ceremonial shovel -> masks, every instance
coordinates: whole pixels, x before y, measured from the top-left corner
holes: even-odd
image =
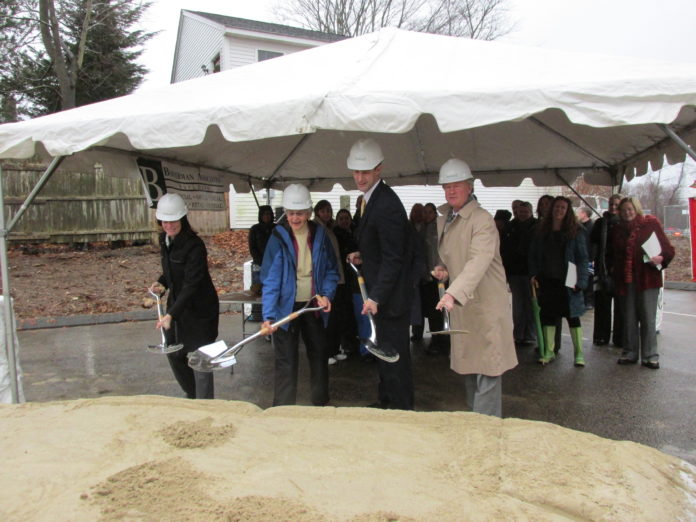
[[[391,347],[377,346],[377,335],[375,323],[372,315],[369,311],[367,315],[369,320],[371,328],[371,336],[367,339],[361,339],[368,351],[380,359],[391,363],[399,360],[399,355],[397,351]],[[364,279],[361,274],[359,269],[353,264],[349,263],[356,274],[363,302],[366,302],[368,298]]]
[[[204,372],[210,372],[232,366],[236,363],[236,354],[241,350],[243,346],[263,336],[269,335],[273,329],[289,322],[306,313],[322,311],[324,308],[320,306],[314,307],[309,307],[310,303],[320,296],[316,295],[309,300],[305,306],[297,310],[280,320],[272,324],[270,328],[266,328],[262,327],[259,331],[230,347],[222,340],[201,347],[187,355],[189,367],[197,371]]]
[[[429,332],[433,335],[441,335],[462,334],[466,334],[471,332],[464,330],[451,330],[450,324],[449,311],[444,307],[442,308],[443,318],[443,330],[434,332]],[[438,282],[438,291],[439,297],[441,300],[445,293],[445,286],[443,282]]]
[[[162,343],[157,345],[148,345],[148,351],[152,353],[166,354],[175,352],[183,348],[183,344],[167,345],[164,328],[160,327]],[[163,316],[162,311],[160,295],[148,288],[149,293],[155,297],[157,305],[158,318],[161,322]]]

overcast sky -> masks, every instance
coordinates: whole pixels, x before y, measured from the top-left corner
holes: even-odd
[[[696,31],[693,26],[696,16],[696,0],[508,0],[511,21],[516,29],[503,39],[511,42],[541,47],[606,54],[634,56],[671,61],[696,62]],[[180,9],[186,9],[277,23],[271,12],[271,6],[278,0],[155,0],[144,21],[148,30],[162,32],[149,42],[141,61],[151,70],[142,89],[169,84]]]

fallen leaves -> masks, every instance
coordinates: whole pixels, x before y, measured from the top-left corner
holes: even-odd
[[[159,249],[150,245],[125,247],[112,250],[106,245],[98,245],[87,251],[71,252],[68,245],[45,245],[32,245],[31,255],[24,254],[20,246],[9,251],[11,262],[10,278],[15,305],[16,317],[25,319],[82,314],[95,314],[123,312],[154,308],[156,302],[148,293],[147,289],[161,274]],[[203,237],[208,250],[209,268],[213,282],[219,295],[243,290],[243,263],[250,259],[247,244],[248,231],[241,230]]]

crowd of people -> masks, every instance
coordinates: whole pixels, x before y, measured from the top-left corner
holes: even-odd
[[[313,204],[308,188],[296,183],[286,187],[283,194],[284,215],[276,221],[270,206],[259,207],[259,222],[248,232],[254,282],[261,287],[261,306],[258,311],[263,328],[270,332],[275,356],[274,406],[296,403],[300,336],[306,349],[310,372],[311,402],[318,406],[329,404],[329,366],[354,355],[379,364],[379,385],[373,407],[412,410],[416,401],[411,366],[411,341],[423,341],[426,319],[431,337],[426,353],[449,355],[451,369],[462,376],[462,390],[473,412],[502,416],[502,374],[518,365],[516,347],[538,345],[539,363],[548,364],[557,358],[563,317],[570,327],[575,366],[585,366],[580,316],[594,307],[594,344],[622,346],[619,365],[640,362],[648,368],[660,368],[655,331],[655,314],[663,270],[675,254],[656,217],[644,215],[637,199],[612,196],[608,211],[593,223],[589,209],[573,210],[570,200],[562,196],[541,196],[534,211],[530,202],[514,200],[510,211],[501,209],[492,217],[475,199],[473,174],[465,161],[453,157],[441,166],[438,179],[447,202],[438,208],[433,203],[415,204],[408,215],[397,194],[380,178],[385,161],[380,145],[373,139],[360,139],[350,148],[346,164],[360,193],[353,216],[347,208],[334,213],[330,202],[323,200]],[[167,193],[158,203],[157,218],[162,228],[160,240],[163,274],[150,288],[162,294],[168,289],[167,312],[155,325],[166,330],[168,342],[184,344],[182,350],[168,355],[176,380],[189,398],[213,398],[213,374],[193,370],[186,365],[186,354],[216,340],[218,300],[207,270],[205,246],[188,224],[186,206],[180,196]],[[273,324],[309,304],[322,309],[321,313],[300,315],[278,328]]]
[[[579,367],[585,366],[580,318],[588,310],[594,310],[593,344],[597,346],[613,345],[622,349],[618,364],[632,364],[640,361],[646,368],[659,369],[655,319],[657,312],[659,290],[663,285],[662,273],[674,256],[674,249],[657,218],[644,214],[638,199],[615,194],[609,198],[608,209],[593,222],[591,209],[582,207],[573,212],[570,200],[562,196],[543,195],[537,203],[535,219],[531,203],[517,200],[512,202],[512,211],[498,210],[495,217],[501,239],[501,253],[512,297],[515,344],[519,345],[535,345],[539,346],[539,362],[546,365],[554,360],[560,346],[561,319],[566,317],[574,350],[574,364]],[[538,318],[532,309],[535,303],[539,305]]]

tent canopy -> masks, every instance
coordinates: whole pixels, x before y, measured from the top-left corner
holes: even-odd
[[[665,154],[670,162],[682,161],[685,155],[658,124],[667,124],[692,146],[696,145],[696,73],[692,65],[641,61],[632,59],[570,53],[389,29],[224,72],[27,121],[0,126],[0,158],[27,158],[33,156],[70,156],[60,168],[90,168],[98,161],[111,173],[135,172],[134,157],[148,157],[224,171],[237,190],[247,190],[249,181],[259,187],[278,182],[302,181],[318,191],[349,179],[345,159],[352,142],[368,133],[382,144],[386,158],[383,175],[392,185],[434,183],[439,166],[452,156],[465,159],[485,185],[517,185],[527,176],[540,186],[571,181],[583,172],[592,183],[615,184],[618,176],[644,173],[649,167],[660,168]]]

